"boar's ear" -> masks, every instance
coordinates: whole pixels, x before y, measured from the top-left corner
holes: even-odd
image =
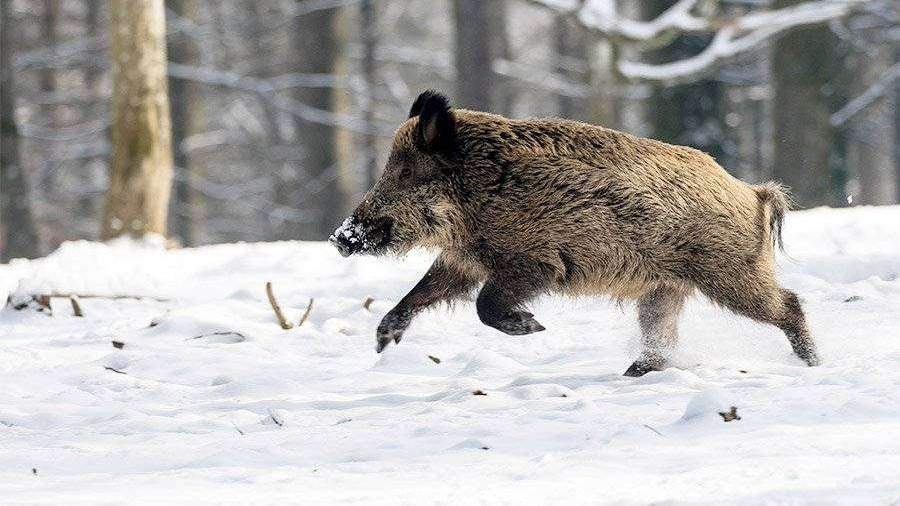
[[[408,118],[412,118],[419,115],[422,109],[425,102],[432,97],[439,94],[433,90],[426,90],[419,95],[413,103],[409,112]]]
[[[415,137],[418,147],[426,152],[447,154],[452,151],[456,138],[456,126],[455,117],[450,107],[448,99],[440,93],[429,90],[421,94],[414,103],[410,111],[410,117],[418,116],[419,120],[415,132]]]

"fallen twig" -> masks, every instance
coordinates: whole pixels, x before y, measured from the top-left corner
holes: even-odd
[[[33,302],[38,305],[38,311],[45,311],[52,316],[51,299],[56,298],[64,298],[69,299],[76,316],[84,316],[77,299],[85,299],[92,298],[99,299],[118,300],[125,299],[142,300],[147,299],[159,302],[168,302],[168,299],[151,296],[139,295],[113,295],[83,294],[60,292],[53,292],[48,294],[33,294],[21,296],[16,296],[15,301],[12,294],[7,298],[6,305],[15,310],[23,310]]]
[[[117,349],[121,349],[125,346],[124,342],[119,341],[115,340],[112,340],[111,343],[113,347]]]
[[[651,426],[647,424],[643,424],[643,426],[652,431],[660,436],[665,437],[664,434],[663,434],[656,429]]]
[[[363,304],[363,308],[370,311],[370,307],[373,302],[374,302],[374,298],[372,297],[368,297],[364,300]]]
[[[275,413],[270,410],[269,411],[269,415],[272,420],[277,426],[282,427],[284,424],[284,422],[280,420],[276,417]]]
[[[440,364],[441,363],[441,359],[437,357],[430,355],[428,355],[426,356],[436,364]]]
[[[69,298],[73,311],[74,317],[83,317],[84,315],[81,307],[78,300],[80,298],[76,295],[71,295]]]
[[[307,306],[305,311],[301,317],[297,326],[299,327],[302,326],[307,319],[310,313],[313,306],[314,299],[310,297],[310,300]]]
[[[63,292],[54,292],[49,294],[43,295],[44,297],[55,298],[66,298],[77,297],[81,299],[95,298],[100,299],[119,300],[124,299],[141,300],[146,299],[161,302],[169,302],[171,299],[145,295],[115,294],[110,295],[92,294],[83,294]]]
[[[118,369],[108,366],[104,366],[104,369],[120,374],[127,375],[127,373]]]
[[[246,340],[246,336],[239,332],[233,331],[218,331],[194,336],[184,340],[191,340],[198,339],[211,336],[215,336],[234,335],[241,338]]]
[[[266,282],[266,290],[268,299],[271,306],[276,315],[280,325],[283,330],[288,330],[294,327],[285,317],[274,295],[271,282]]]

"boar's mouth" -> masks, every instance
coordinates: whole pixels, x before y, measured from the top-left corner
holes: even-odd
[[[356,253],[378,254],[386,248],[391,240],[392,219],[384,217],[371,220],[358,220],[354,216],[350,216],[339,226],[329,238],[329,242],[335,247],[344,258]]]

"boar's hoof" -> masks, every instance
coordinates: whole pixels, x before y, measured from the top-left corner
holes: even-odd
[[[509,313],[502,319],[495,322],[491,322],[490,325],[499,330],[509,335],[525,335],[545,330],[545,327],[538,322],[533,318],[533,314],[525,311],[514,311]]]
[[[403,330],[399,329],[378,329],[377,336],[376,352],[381,353],[391,341],[399,343],[403,334]]]
[[[631,377],[640,377],[652,371],[657,371],[662,370],[662,366],[654,364],[650,362],[641,360],[637,360],[628,368],[624,374],[624,376]]]
[[[411,312],[402,308],[395,308],[384,317],[377,328],[376,335],[377,339],[376,352],[381,353],[392,339],[395,343],[399,343],[405,330],[409,326],[411,319]]]
[[[810,352],[801,357],[801,358],[808,366],[812,367],[819,366],[821,362],[818,356],[815,352]]]

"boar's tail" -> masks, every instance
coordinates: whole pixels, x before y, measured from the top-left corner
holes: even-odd
[[[791,206],[788,189],[784,186],[774,182],[770,182],[754,187],[760,202],[760,210],[763,217],[762,227],[769,226],[767,231],[773,247],[776,246],[782,251],[784,251],[782,236],[782,229],[784,216]],[[765,223],[765,215],[768,211],[768,223]]]

